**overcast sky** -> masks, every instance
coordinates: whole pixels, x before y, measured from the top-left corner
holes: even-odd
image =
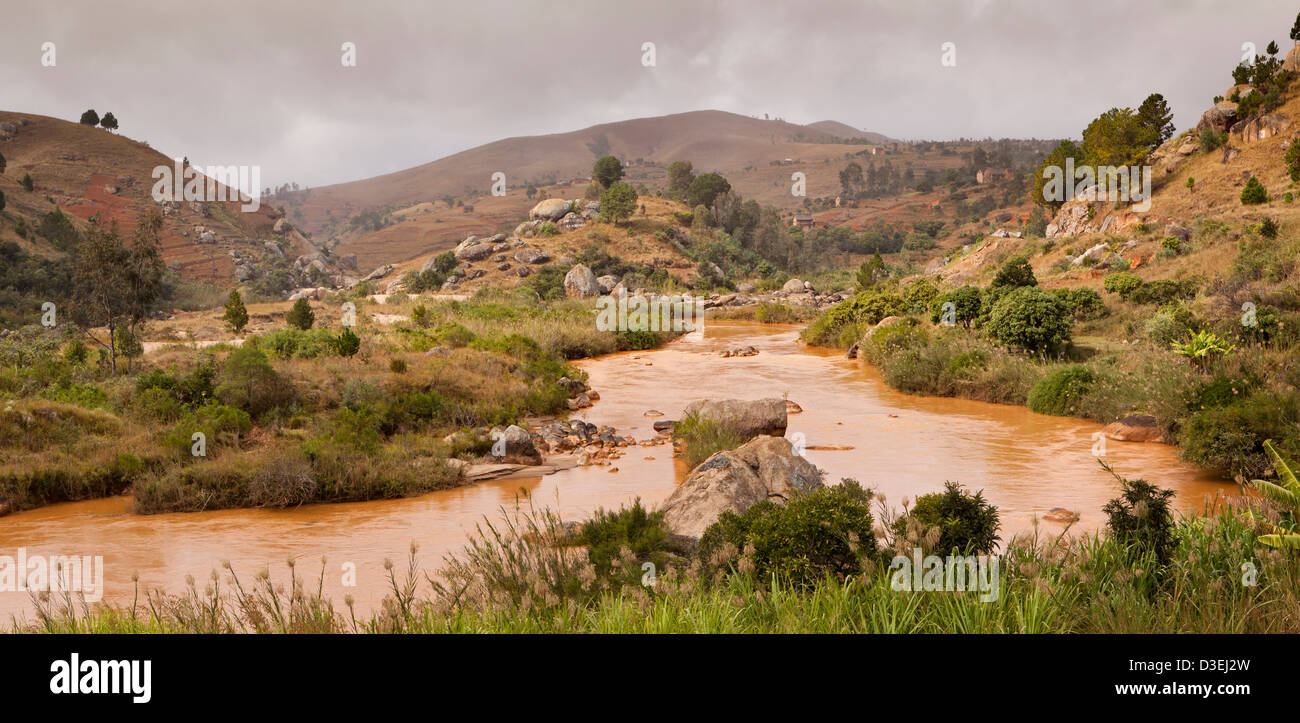
[[[760,0],[717,2],[706,0],[459,0],[452,2],[179,0],[166,4],[121,0],[8,3],[0,13],[0,108],[76,119],[85,108],[115,112],[123,134],[200,165],[261,165],[263,186],[288,181],[317,186],[396,171],[503,137],[571,131],[604,122],[702,109],[779,117],[798,124],[831,119],[898,138],[1077,137],[1089,120],[1111,106],[1136,106],[1153,90],[1168,97],[1180,130],[1194,125],[1213,97],[1228,88],[1244,42],[1277,41],[1285,53],[1297,4],[1280,0]],[[357,67],[342,67],[342,43],[356,43]],[[43,68],[41,45],[55,42],[57,65]],[[940,64],[946,41],[956,45],[956,67]],[[642,66],[644,42],[655,42],[656,66]]]

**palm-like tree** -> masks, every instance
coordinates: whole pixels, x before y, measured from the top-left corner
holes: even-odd
[[[1291,518],[1287,527],[1273,525],[1268,534],[1262,536],[1258,539],[1264,545],[1275,548],[1300,548],[1300,536],[1295,529],[1296,522],[1300,520],[1300,480],[1296,476],[1294,463],[1283,457],[1273,445],[1271,440],[1264,441],[1264,448],[1274,460],[1274,466],[1278,479],[1277,483],[1259,479],[1251,480],[1250,485],[1264,497],[1284,508]]]

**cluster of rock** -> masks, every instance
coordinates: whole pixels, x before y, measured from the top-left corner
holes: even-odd
[[[21,128],[31,124],[30,118],[19,118],[17,122],[0,122],[0,140],[9,140],[18,134]]]
[[[600,211],[600,203],[595,201],[587,202],[578,199],[570,200],[554,198],[541,201],[530,210],[529,219],[518,225],[514,232],[517,237],[532,238],[543,224],[552,223],[561,230],[570,231],[584,227],[588,222],[597,218]]]
[[[809,306],[819,309],[829,308],[853,296],[854,290],[850,288],[832,293],[822,293],[816,290],[811,283],[796,279],[789,279],[779,291],[767,293],[756,292],[755,287],[747,282],[738,284],[736,293],[714,294],[704,301],[704,309],[716,308],[753,306],[762,303],[779,303],[796,306]]]
[[[720,351],[720,356],[724,358],[737,357],[746,357],[758,355],[759,351],[754,345],[747,345],[726,350]]]

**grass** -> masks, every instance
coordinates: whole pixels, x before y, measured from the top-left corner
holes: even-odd
[[[683,442],[684,448],[682,456],[692,468],[699,465],[717,452],[733,449],[743,444],[745,440],[716,421],[691,414],[672,425],[674,438]]]
[[[1206,514],[1179,518],[1174,527],[1176,549],[1167,567],[1103,534],[1074,537],[1036,532],[1014,538],[999,557],[998,598],[982,603],[976,592],[929,592],[893,589],[888,565],[867,563],[859,573],[799,588],[753,575],[744,551],[724,553],[719,572],[709,576],[698,560],[670,565],[652,585],[613,584],[594,569],[553,513],[515,510],[498,523],[483,522],[466,548],[434,573],[422,572],[414,545],[404,568],[387,562],[388,597],[376,613],[359,619],[349,596],[340,610],[322,596],[322,576],[301,576],[290,561],[288,585],[275,585],[266,570],[246,584],[228,565],[200,588],[191,578],[180,595],[138,591],[131,606],[88,606],[68,597],[38,599],[36,621],[11,625],[16,631],[58,633],[402,632],[414,633],[1300,633],[1300,576],[1293,556],[1259,548],[1257,523],[1219,500]],[[626,549],[615,565],[636,566],[637,560]],[[1242,575],[1246,566],[1256,571],[1254,580]]]

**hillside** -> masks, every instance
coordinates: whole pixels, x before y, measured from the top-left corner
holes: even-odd
[[[48,240],[29,232],[24,239],[17,231],[17,219],[22,218],[26,227],[34,229],[44,215],[60,208],[82,230],[91,217],[117,223],[128,234],[140,217],[154,210],[163,211],[162,250],[165,263],[184,277],[224,284],[234,282],[238,257],[257,258],[269,252],[263,241],[278,238],[284,254],[291,257],[314,251],[305,238],[290,231],[275,233],[276,211],[266,204],[256,211],[244,212],[236,201],[179,203],[164,209],[151,198],[155,166],[173,167],[174,160],[143,143],[104,129],[46,116],[0,111],[0,147],[7,161],[7,170],[0,178],[0,189],[6,194],[8,223],[0,223],[0,240],[16,242],[26,250],[48,255],[56,252]],[[30,193],[18,184],[27,173],[33,178],[34,188]]]
[[[894,140],[882,134],[858,129],[843,123],[831,119],[808,124],[804,127],[841,138],[848,139],[858,139],[881,144],[894,143]]]
[[[765,120],[714,110],[706,110],[602,124],[567,133],[504,139],[408,169],[377,177],[312,189],[284,199],[292,220],[315,233],[340,230],[338,223],[359,211],[386,206],[402,207],[450,196],[487,195],[493,172],[505,172],[509,188],[521,189],[528,185],[560,185],[576,182],[584,187],[594,159],[612,153],[629,165],[628,180],[653,184],[664,179],[668,163],[689,158],[698,171],[722,171],[746,196],[770,195],[770,182],[765,177],[745,178],[742,172],[788,159],[816,164],[843,155],[846,145],[826,143],[836,136],[822,130],[776,120]],[[809,195],[824,195],[838,189],[838,181],[831,173],[819,178],[810,174]],[[788,170],[781,186],[788,198]]]

